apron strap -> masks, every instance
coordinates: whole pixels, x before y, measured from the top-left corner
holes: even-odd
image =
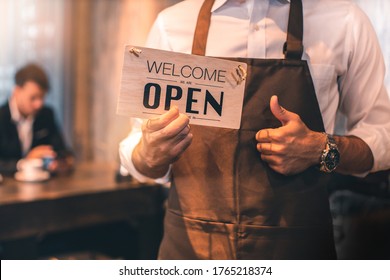
[[[288,25],[287,40],[284,45],[283,50],[286,59],[296,59],[301,60],[303,52],[303,46],[302,42],[303,36],[303,19],[302,4],[301,0],[291,0]],[[192,49],[192,54],[205,56],[205,54],[209,29],[210,25],[211,17],[211,10],[215,0],[205,0],[202,5],[198,17],[194,35]]]
[[[291,0],[289,17],[287,37],[287,42],[285,42],[283,49],[284,54],[286,59],[290,59],[301,60],[303,52],[303,43],[302,45],[303,37],[303,17],[302,4],[301,0]]]
[[[211,10],[214,3],[214,0],[205,0],[201,8],[198,16],[197,23],[193,39],[192,54],[205,56],[205,54],[210,23],[211,17]]]

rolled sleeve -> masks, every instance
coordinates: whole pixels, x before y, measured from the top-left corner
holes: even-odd
[[[374,159],[374,164],[371,172],[375,172],[390,169],[390,107],[387,92],[384,90],[380,97],[371,109],[371,113],[365,115],[358,125],[347,131],[347,135],[352,135],[361,138],[371,149]]]
[[[340,103],[340,112],[347,118],[345,135],[352,135],[361,138],[371,149],[374,159],[374,164],[371,172],[390,169],[390,102],[388,94],[384,84],[385,69],[384,62],[380,47],[377,38],[369,20],[359,9],[355,9],[353,15],[357,19],[350,21],[354,23],[351,27],[351,32],[347,40],[350,44],[348,48],[349,52],[348,71],[340,79],[341,98]]]

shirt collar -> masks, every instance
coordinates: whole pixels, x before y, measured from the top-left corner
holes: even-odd
[[[212,8],[211,12],[213,12],[225,4],[227,2],[232,0],[215,0],[215,1]],[[291,0],[275,0],[283,4],[291,3],[290,2]],[[236,1],[238,0],[234,0]]]
[[[24,118],[22,114],[20,112],[17,106],[17,104],[14,96],[11,96],[9,100],[9,106],[10,110],[11,118],[15,123],[17,123],[28,120],[31,121],[35,118],[33,116],[29,116],[26,118]]]

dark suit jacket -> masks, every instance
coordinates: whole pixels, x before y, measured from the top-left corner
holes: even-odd
[[[12,121],[8,102],[0,107],[0,173],[11,174],[16,171],[16,164],[18,160],[22,158],[22,153],[21,144],[19,140],[16,124]],[[55,122],[53,111],[48,107],[43,107],[38,113],[33,124],[33,138],[31,148],[41,145],[51,145],[59,157],[64,156],[70,153],[66,147],[62,136]]]

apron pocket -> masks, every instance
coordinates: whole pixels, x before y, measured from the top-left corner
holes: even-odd
[[[164,225],[164,236],[160,248],[159,259],[189,259],[193,260],[198,259],[235,259],[234,238],[234,225],[227,223],[207,221],[199,220],[180,216],[167,210]]]
[[[263,226],[241,225],[240,230],[238,244],[238,259],[284,259],[288,260],[293,259],[305,259],[309,260],[328,259],[335,259],[336,257],[332,228],[330,227],[275,227]]]

